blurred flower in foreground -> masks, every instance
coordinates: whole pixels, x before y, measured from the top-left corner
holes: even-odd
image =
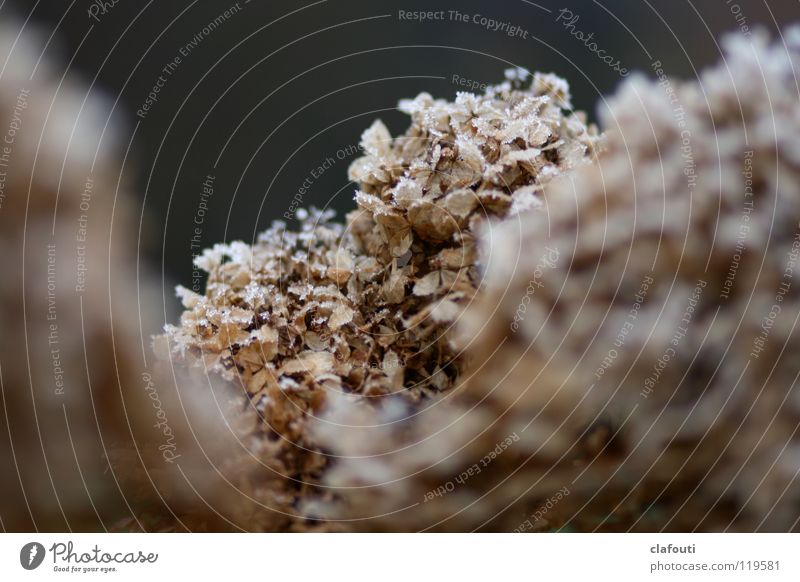
[[[583,167],[546,187],[543,207],[486,232],[481,244],[486,267],[483,291],[459,323],[463,345],[468,345],[472,364],[448,401],[399,423],[397,411],[374,411],[340,402],[318,428],[320,436],[340,456],[324,480],[345,498],[332,515],[353,519],[364,530],[474,530],[526,531],[562,528],[585,530],[797,530],[800,511],[799,360],[800,287],[795,276],[800,266],[800,94],[798,87],[800,28],[771,45],[764,36],[727,38],[724,62],[702,74],[697,82],[676,82],[654,64],[655,82],[636,76],[625,82],[602,113],[602,126],[610,133],[598,166]]]
[[[0,339],[0,371],[2,407],[0,434],[0,514],[4,530],[102,530],[127,509],[125,498],[106,457],[114,447],[132,446],[129,427],[137,412],[133,405],[126,420],[120,395],[137,390],[143,355],[140,321],[148,322],[147,313],[137,318],[137,284],[132,225],[114,218],[131,214],[111,104],[66,73],[46,54],[47,37],[13,20],[0,24],[0,59],[5,63],[0,81],[0,236],[5,272],[0,281],[0,317],[4,327]]]

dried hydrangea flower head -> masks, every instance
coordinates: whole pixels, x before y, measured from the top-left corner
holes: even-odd
[[[357,253],[373,257],[385,268],[375,302],[387,306],[389,316],[380,323],[381,337],[401,347],[400,359],[405,362],[436,361],[436,366],[419,369],[412,365],[406,368],[406,384],[432,385],[437,392],[450,387],[462,366],[448,332],[464,307],[473,299],[481,278],[476,266],[474,239],[479,226],[540,205],[542,188],[555,177],[594,159],[601,140],[593,126],[587,126],[585,113],[571,111],[568,83],[554,75],[511,69],[506,72],[507,80],[479,94],[459,93],[454,101],[434,100],[427,92],[400,102],[400,109],[411,116],[411,124],[405,134],[392,138],[382,121],[376,121],[361,137],[365,156],[352,163],[348,176],[360,186],[355,198],[359,208],[348,215],[348,227]]]
[[[366,155],[350,165],[349,178],[359,184],[356,200],[359,209],[351,214],[351,226],[363,251],[377,257],[386,264],[411,252],[413,258],[422,255],[430,259],[432,247],[438,250],[472,243],[472,227],[484,217],[514,214],[541,204],[541,190],[552,178],[585,162],[595,154],[598,138],[595,128],[587,125],[584,112],[572,112],[567,82],[551,74],[533,74],[520,69],[507,71],[508,80],[499,85],[489,87],[484,94],[458,93],[455,101],[435,100],[427,92],[400,102],[400,110],[410,115],[412,123],[404,135],[392,138],[382,121],[376,121],[362,136],[362,146]]]
[[[350,170],[361,186],[356,198],[360,208],[349,215],[347,228],[332,222],[330,213],[300,211],[300,231],[291,232],[279,221],[252,245],[241,243],[214,246],[195,261],[210,274],[203,295],[179,288],[185,309],[179,326],[167,326],[166,335],[158,340],[173,361],[191,363],[240,387],[252,424],[251,434],[274,443],[260,453],[280,460],[285,482],[271,484],[292,507],[313,496],[295,484],[318,484],[329,443],[313,438],[307,424],[330,395],[347,394],[371,404],[398,392],[412,407],[452,386],[460,369],[446,332],[462,306],[472,300],[476,287],[472,230],[483,217],[501,217],[536,204],[536,195],[546,181],[592,157],[598,138],[579,113],[564,113],[570,102],[566,83],[551,75],[534,75],[532,83],[524,83],[524,73],[513,73],[514,78],[479,95],[460,93],[454,103],[435,101],[425,94],[400,106],[412,113],[412,125],[405,136],[392,140],[379,121],[363,134],[364,155]],[[257,528],[286,529],[285,521],[277,520]],[[264,474],[254,462],[253,475]]]
[[[800,505],[797,375],[798,371],[800,291],[794,278],[800,260],[800,104],[797,81],[800,61],[800,29],[793,29],[773,45],[762,35],[727,38],[724,62],[704,72],[696,82],[677,82],[660,73],[657,82],[638,77],[624,83],[601,117],[608,134],[607,149],[596,166],[582,168],[546,188],[546,208],[495,229],[482,245],[503,248],[507,254],[487,263],[485,290],[463,318],[465,338],[478,337],[469,347],[475,369],[451,406],[418,416],[398,430],[390,417],[344,407],[332,413],[336,421],[363,425],[361,429],[320,428],[342,458],[327,475],[329,485],[362,488],[342,490],[349,518],[361,518],[363,529],[421,529],[526,531],[564,527],[586,530],[797,530]],[[511,435],[516,441],[495,451]]]

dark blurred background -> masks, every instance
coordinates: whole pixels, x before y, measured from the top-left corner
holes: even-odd
[[[342,213],[352,207],[353,188],[345,174],[362,131],[379,116],[395,135],[407,127],[406,117],[395,110],[398,100],[424,91],[450,100],[459,89],[453,75],[481,84],[501,81],[504,69],[513,65],[559,74],[571,82],[574,106],[594,114],[599,97],[613,91],[622,78],[571,32],[594,33],[592,40],[628,70],[646,70],[658,58],[673,76],[688,78],[719,58],[718,39],[725,30],[741,34],[759,25],[772,29],[800,18],[800,6],[796,0],[633,1],[543,0],[535,3],[524,0],[442,2],[334,0],[311,2],[242,0],[96,1],[76,0],[65,2],[12,2],[4,7],[53,37],[46,51],[69,67],[67,75],[78,75],[117,102],[115,114],[124,120],[129,176],[143,204],[142,254],[164,275],[164,283],[192,286],[192,253],[216,242],[253,239],[255,234],[288,211],[299,188],[306,182],[302,205],[332,206]],[[419,23],[400,19],[399,10],[459,10],[469,22],[452,19]],[[477,14],[521,28],[517,36],[487,29],[471,20]],[[156,101],[143,111],[149,93],[160,84]],[[568,30],[564,8],[579,18]],[[211,174],[213,193],[202,191]],[[322,172],[316,171],[327,159],[334,160]]]

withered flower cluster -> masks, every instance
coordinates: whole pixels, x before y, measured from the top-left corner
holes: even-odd
[[[526,531],[559,529],[602,530],[797,530],[800,507],[798,410],[800,288],[796,279],[800,260],[800,104],[798,84],[800,29],[792,29],[773,45],[764,36],[727,38],[724,62],[704,72],[696,82],[679,82],[656,69],[657,80],[634,77],[622,86],[602,114],[602,126],[610,132],[598,165],[580,168],[545,189],[546,208],[497,227],[482,242],[485,254],[496,257],[486,263],[485,287],[462,319],[463,341],[471,345],[472,369],[448,401],[421,414],[338,405],[319,429],[340,458],[325,479],[346,498],[330,515],[350,518],[364,530],[473,530]]]
[[[454,102],[435,100],[427,93],[400,104],[413,121],[405,135],[393,138],[379,120],[362,135],[363,157],[351,164],[350,177],[358,184],[357,209],[348,215],[346,226],[335,224],[330,213],[299,211],[300,231],[292,231],[278,221],[253,244],[216,245],[195,261],[209,276],[203,295],[179,288],[185,309],[179,326],[170,326],[156,344],[169,361],[202,371],[239,387],[241,416],[253,420],[238,436],[246,444],[239,453],[249,458],[250,471],[223,471],[234,487],[249,486],[270,467],[284,476],[251,495],[261,507],[253,509],[254,518],[235,521],[239,527],[265,529],[304,528],[301,504],[311,498],[307,487],[319,484],[330,445],[312,436],[308,423],[330,398],[338,396],[380,407],[388,395],[397,395],[414,409],[452,388],[464,365],[450,334],[453,322],[473,299],[481,280],[475,257],[475,237],[479,226],[540,205],[543,187],[555,177],[593,159],[600,139],[581,113],[570,112],[568,85],[558,77],[512,70],[507,80],[479,95],[460,93]],[[264,520],[265,508],[276,509],[276,520]],[[299,521],[287,526],[284,515],[295,512]]]
[[[368,293],[368,311],[379,309],[380,319],[374,322],[373,330],[399,348],[401,361],[407,362],[405,384],[415,391],[430,385],[436,393],[450,388],[462,365],[448,331],[474,296],[482,278],[476,266],[475,239],[481,227],[542,204],[542,189],[555,177],[593,160],[601,140],[582,112],[572,112],[567,82],[555,76],[511,69],[504,83],[488,88],[484,94],[459,93],[454,102],[435,100],[426,93],[400,103],[400,109],[411,116],[412,124],[404,135],[393,138],[379,120],[362,135],[362,147],[367,154],[350,165],[349,177],[361,186],[355,197],[358,209],[348,214],[348,230],[352,235],[355,253],[375,258],[380,266],[382,287]]]

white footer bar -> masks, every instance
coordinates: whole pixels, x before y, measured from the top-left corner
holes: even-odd
[[[201,575],[203,580],[237,581],[246,576],[261,580],[407,582],[435,580],[579,580],[643,581],[694,580],[800,580],[800,536],[791,534],[387,534],[379,535],[331,534],[0,534],[0,580],[168,580],[170,576]]]

